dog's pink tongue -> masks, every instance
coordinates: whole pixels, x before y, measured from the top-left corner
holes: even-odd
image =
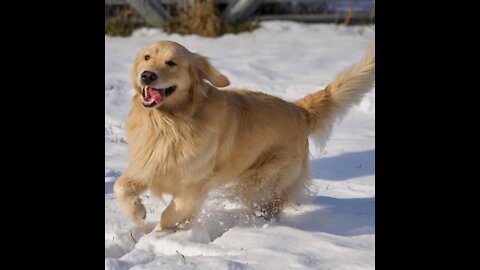
[[[159,91],[154,89],[155,88],[147,87],[148,96],[151,98],[153,98],[158,105],[164,98],[161,92],[163,92],[163,89]]]

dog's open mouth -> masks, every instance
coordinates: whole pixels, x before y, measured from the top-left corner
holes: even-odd
[[[175,91],[177,86],[176,87],[175,85],[170,87],[161,89],[156,89],[152,87],[148,86],[145,86],[142,90],[142,102],[145,107],[149,108],[153,107],[158,104],[159,104]]]

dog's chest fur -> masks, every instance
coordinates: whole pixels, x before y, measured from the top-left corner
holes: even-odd
[[[195,119],[183,118],[176,118],[151,110],[153,111],[146,111],[141,119],[127,119],[127,133],[130,150],[130,165],[128,171],[135,179],[151,183],[160,184],[168,189],[175,189],[177,185],[187,184],[192,181],[200,181],[207,177],[209,172],[213,171],[218,144],[218,137],[210,131],[208,127],[202,126],[201,129]],[[171,192],[174,190],[166,190],[166,192]]]

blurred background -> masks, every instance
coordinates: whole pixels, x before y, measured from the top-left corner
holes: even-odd
[[[321,22],[351,25],[360,25],[375,24],[375,0],[105,0],[105,34],[111,36],[129,36],[136,29],[143,26],[161,28],[167,33],[194,34],[213,37],[222,35],[226,33],[236,33],[253,30],[259,27],[261,21],[282,20],[287,20],[310,23],[317,23]]]

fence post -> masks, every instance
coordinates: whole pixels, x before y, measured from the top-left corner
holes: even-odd
[[[225,10],[222,14],[222,19],[230,23],[234,23],[242,21],[247,19],[252,16],[255,12],[260,6],[264,0],[232,0]]]
[[[160,0],[126,0],[128,4],[129,4],[151,25],[155,27],[162,27],[164,21],[170,19],[170,15],[162,6]]]

